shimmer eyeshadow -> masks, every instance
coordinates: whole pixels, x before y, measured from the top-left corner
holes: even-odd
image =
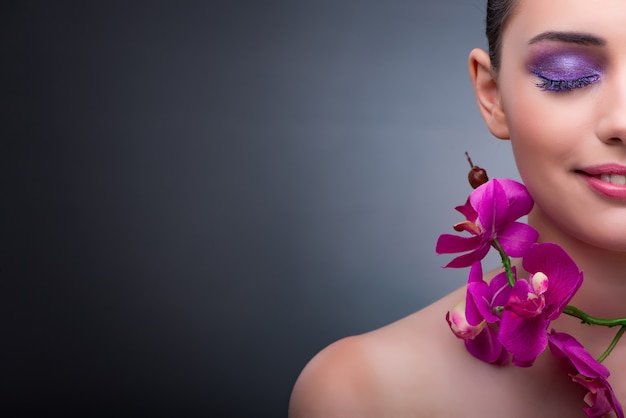
[[[555,48],[549,48],[537,52],[531,56],[528,65],[528,70],[534,74],[552,80],[574,81],[586,77],[598,77],[602,71],[602,66],[600,61],[595,54],[588,53],[584,51],[578,50]]]

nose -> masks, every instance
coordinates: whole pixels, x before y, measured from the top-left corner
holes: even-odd
[[[603,86],[597,109],[599,113],[599,117],[596,129],[597,137],[603,142],[610,145],[626,145],[626,69],[620,72],[620,76],[607,79]]]

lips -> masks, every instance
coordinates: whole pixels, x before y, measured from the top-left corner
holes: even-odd
[[[621,165],[617,164],[604,164],[606,165],[601,165],[589,167],[579,170],[578,171],[606,182],[617,185],[626,185],[626,166]]]
[[[615,164],[608,164],[584,168],[586,169],[577,170],[587,182],[592,189],[601,194],[608,197],[620,199],[626,199],[626,166]]]

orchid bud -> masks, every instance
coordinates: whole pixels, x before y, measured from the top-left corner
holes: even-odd
[[[468,321],[466,315],[466,304],[465,300],[462,300],[450,311],[446,314],[446,320],[455,336],[461,339],[473,339],[484,329],[487,321],[483,320],[477,325],[471,325]]]
[[[468,153],[465,152],[466,157],[471,167],[471,169],[468,175],[468,180],[471,186],[475,189],[488,181],[488,177],[486,171],[482,168],[474,165],[471,160]]]

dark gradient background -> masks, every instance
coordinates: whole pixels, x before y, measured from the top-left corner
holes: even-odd
[[[315,353],[336,339],[382,326],[421,308],[464,282],[466,272],[439,269],[449,258],[434,255],[435,239],[460,219],[453,207],[464,202],[467,194],[465,150],[494,177],[516,176],[508,142],[492,139],[479,116],[467,75],[466,60],[471,47],[483,47],[483,0],[410,1],[406,0],[225,1],[13,1],[0,6],[2,105],[0,272],[1,356],[0,415],[9,416],[62,413],[64,417],[99,415],[285,417],[290,391],[301,369]]]

